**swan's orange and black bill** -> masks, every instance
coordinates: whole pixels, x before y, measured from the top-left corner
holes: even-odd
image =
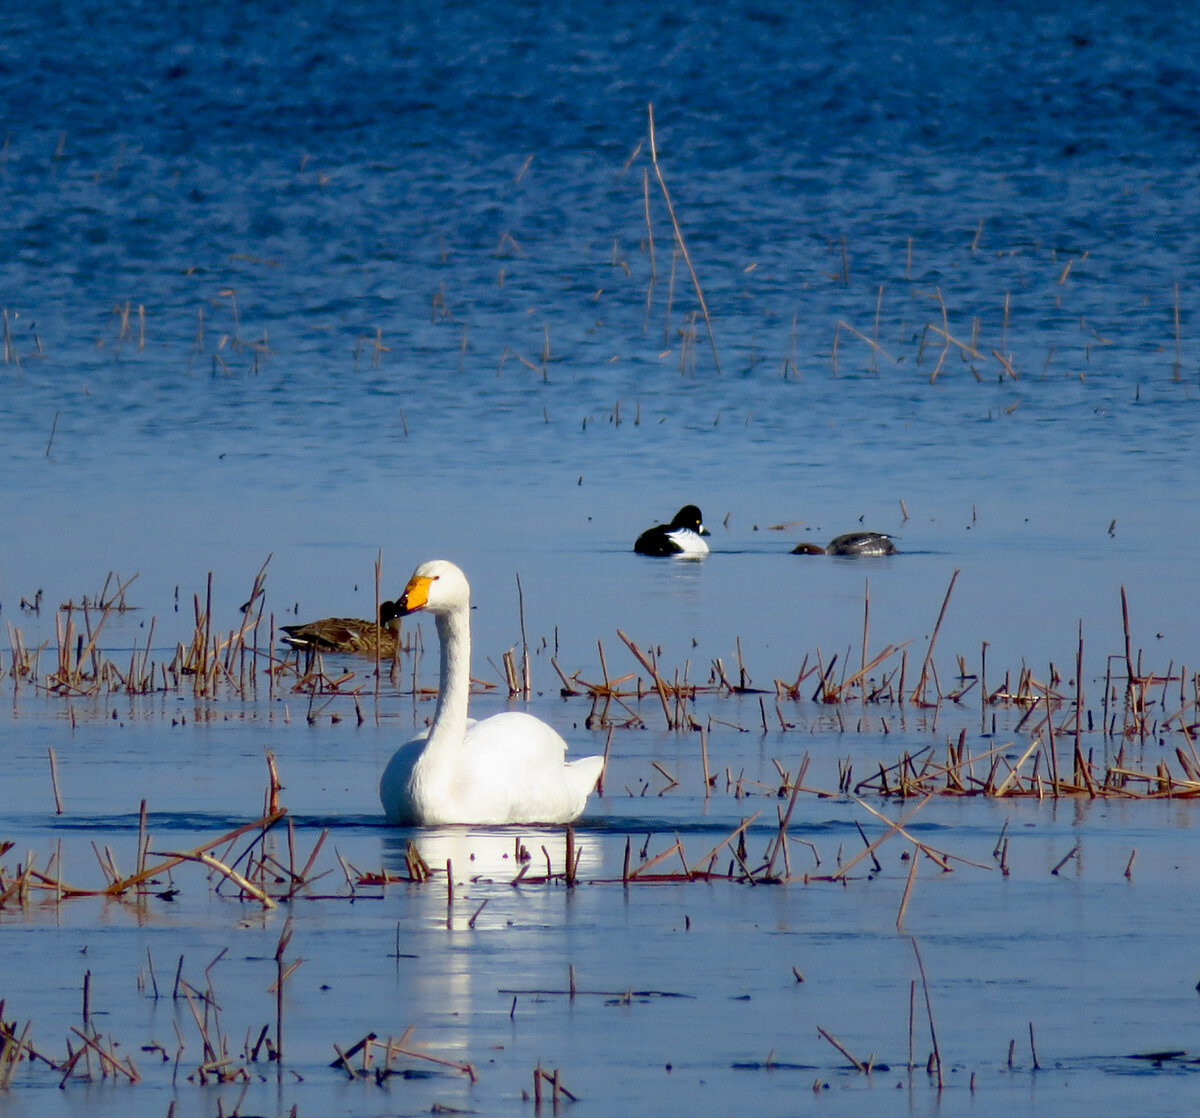
[[[433,580],[431,577],[414,575],[410,580],[401,596],[396,603],[396,616],[403,616],[421,610],[427,605],[429,588]]]

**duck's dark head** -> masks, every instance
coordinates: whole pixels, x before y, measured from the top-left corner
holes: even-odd
[[[677,512],[669,527],[673,530],[686,529],[693,531],[701,535],[707,535],[712,534],[703,526],[701,510],[696,505],[686,505]]]

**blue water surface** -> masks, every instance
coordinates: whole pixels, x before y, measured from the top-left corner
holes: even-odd
[[[529,633],[538,713],[581,736],[582,711],[558,705],[551,659],[596,680],[602,641],[614,673],[635,671],[616,628],[700,679],[739,648],[757,685],[794,677],[807,656],[857,661],[868,611],[870,643],[924,655],[950,581],[955,585],[938,638],[944,685],[965,666],[1070,676],[1083,634],[1087,704],[1098,707],[1111,654],[1124,652],[1123,589],[1134,648],[1160,674],[1198,661],[1200,510],[1194,452],[1200,430],[1199,10],[1188,4],[701,3],[670,11],[629,3],[439,5],[314,0],[239,5],[51,0],[0,14],[0,312],[0,619],[54,657],[54,606],[130,576],[133,613],[106,621],[105,647],[123,651],[187,641],[211,571],[215,614],[230,629],[263,562],[271,617],[371,613],[377,557],[390,596],[419,561],[442,555],[463,565],[475,590],[476,675]],[[1005,915],[998,892],[913,909],[911,928],[938,937],[962,1080],[979,1067],[993,1078],[972,1113],[1178,1112],[1191,1075],[1130,1077],[1125,1048],[1187,1046],[1184,993],[1170,990],[1159,1031],[1153,1001],[1093,992],[1122,959],[1173,957],[1190,914],[1171,853],[1190,815],[1113,823],[1101,880],[1021,901],[1053,930],[1030,951],[1054,970],[1001,999],[1006,1015],[994,1036],[979,1024],[980,941],[1007,958],[1027,941],[970,914]],[[138,771],[165,810],[177,831],[258,810],[229,794],[266,747],[286,757],[306,843],[333,817],[368,865],[400,857],[373,825],[374,782],[390,748],[389,723],[312,748],[301,698],[267,717],[160,706],[82,713],[28,691],[0,721],[10,780],[0,783],[0,823],[34,845],[59,838],[42,801],[45,746],[59,748],[71,811],[99,834],[137,815],[123,774]],[[572,937],[521,968],[528,986],[555,984],[590,951],[605,983],[635,981],[671,960],[720,976],[729,937],[770,936],[772,965],[789,989],[793,941],[811,927],[783,892],[741,921],[736,892],[703,902],[696,891],[621,917],[607,893],[599,912],[544,901],[510,916]],[[450,944],[429,897],[378,925],[347,917],[383,956],[398,923],[414,928],[430,970],[394,980],[399,1000],[419,990],[420,1023],[476,1058],[505,1044],[531,1065],[557,1035],[592,1099],[635,1059],[596,1007],[520,1038],[495,988],[509,963]],[[687,1017],[650,1010],[627,1035],[642,1046],[619,1108],[679,1097],[662,1064],[685,1067],[690,1100],[715,1076],[724,1100],[757,1091],[763,1113],[794,1113],[795,1084],[833,1075],[839,1087],[818,1099],[831,1114],[936,1110],[937,1093],[848,1077],[823,1041],[803,1044],[804,1072],[730,1071],[788,1045],[753,1012],[737,1045],[701,1029],[695,1060],[656,1042]],[[799,1018],[841,1032],[854,1049],[903,1056],[912,946],[893,928],[899,886],[878,903],[858,892],[821,911],[821,963],[850,977]],[[629,553],[636,534],[691,501],[703,507],[714,552],[699,564],[652,562]],[[791,547],[864,527],[894,533],[902,554],[870,565],[790,556]],[[751,699],[712,730],[713,758],[771,776]],[[1039,1013],[1065,1062],[1062,1081],[1008,1073],[1004,1048]],[[661,815],[604,806],[593,841],[618,861],[620,826],[684,827],[711,808],[693,795]],[[324,945],[345,930],[316,906],[307,950],[359,992],[372,969]],[[782,993],[751,967],[714,980],[705,1020],[719,1020],[749,986],[776,1010]],[[614,763],[635,792],[675,747],[616,735]],[[352,1092],[254,1100],[263,1111],[377,1112],[379,1100]],[[159,965],[193,933],[217,954],[235,924],[216,906],[173,925]],[[1121,868],[1132,844],[1162,844],[1150,894],[1125,894]],[[524,1114],[514,1063],[501,1090],[448,1093],[454,1104]],[[478,1000],[433,997],[439,981],[466,987],[474,958],[487,991],[486,1027],[461,1029]],[[75,957],[78,936],[37,927],[21,946],[36,962]],[[668,938],[708,903],[718,932],[691,956]],[[108,961],[152,948],[142,925],[119,914]],[[38,1026],[57,1037],[77,1002],[73,972]],[[1128,943],[1111,924],[1170,902],[1161,926]],[[878,1032],[871,960],[884,958],[888,1027]],[[324,1032],[305,1037],[308,1079],[326,1075]],[[1078,1044],[1060,1007],[1097,998]],[[378,1026],[336,1002],[338,1035]],[[968,811],[946,826],[987,857]],[[1056,978],[1073,942],[1090,962]],[[906,733],[944,747],[935,719]],[[741,804],[724,802],[716,817],[735,826]],[[269,957],[275,926],[252,949]],[[841,955],[835,937],[861,921]],[[46,609],[21,610],[42,589]]]

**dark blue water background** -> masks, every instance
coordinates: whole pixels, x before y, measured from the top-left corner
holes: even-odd
[[[52,614],[24,615],[18,602],[43,588],[48,605],[98,592],[109,570],[130,578],[137,612],[108,622],[112,648],[144,647],[150,616],[163,654],[191,633],[191,603],[213,571],[216,608],[228,627],[266,556],[275,614],[370,613],[377,554],[388,594],[426,557],[456,559],[474,584],[478,675],[520,636],[514,576],[520,574],[541,714],[587,751],[604,746],[554,694],[549,654],[595,678],[598,639],[616,662],[619,627],[700,676],[738,640],[757,683],[790,676],[814,649],[856,655],[869,579],[871,644],[926,643],[953,571],[960,571],[938,647],[1003,670],[1072,664],[1082,626],[1091,696],[1123,639],[1119,590],[1127,588],[1134,644],[1157,670],[1198,661],[1200,504],[1195,465],[1200,409],[1199,13],[1191,4],[700,4],[668,13],[641,5],[177,4],[17,4],[0,16],[0,304],[7,316],[0,400],[0,616],[32,644],[55,637]],[[579,1090],[626,1113],[670,1099],[761,1099],[760,1112],[793,1113],[796,1084],[837,1077],[820,1104],[834,1113],[936,1108],[934,1093],[845,1077],[814,1025],[903,1060],[912,948],[893,926],[905,866],[890,865],[888,892],[718,891],[549,898],[496,893],[492,937],[447,940],[441,899],[421,894],[367,913],[309,912],[301,953],[317,957],[304,1009],[307,1083],[256,1102],[263,1112],[376,1113],[380,1098],[357,1089],[333,1095],[328,1040],[417,1023],[478,1062],[507,1045],[477,1097],[439,1080],[420,1097],[515,1114],[533,1061],[561,1061]],[[962,1079],[989,1070],[973,1112],[1178,1112],[1189,1075],[1126,1076],[1126,1049],[1189,1047],[1196,1023],[1190,971],[1172,985],[1140,964],[1175,957],[1193,913],[1192,813],[1186,807],[1016,812],[1039,836],[1023,881],[918,895],[906,925],[932,950]],[[0,723],[0,823],[39,851],[112,824],[126,844],[142,794],[185,834],[255,815],[262,748],[278,752],[308,841],[331,819],[365,865],[402,861],[402,843],[375,827],[374,780],[413,713],[400,701],[376,729],[312,731],[298,701],[266,720],[228,709],[177,725],[175,698],[71,725],[61,702],[24,697]],[[79,905],[76,926],[5,931],[5,955],[63,971],[54,993],[8,978],[9,1008],[56,1038],[76,1008],[82,940],[126,999],[149,932],[136,920]],[[606,797],[591,822],[597,856],[619,865],[625,830],[711,826],[737,825],[744,805],[697,798],[694,742],[617,735],[613,787],[654,778],[648,759],[689,767],[693,787],[657,814]],[[569,962],[603,985],[672,982],[708,996],[702,1013],[555,1007],[515,1026],[507,1016],[515,957],[528,986],[561,986]],[[715,553],[699,565],[643,562],[627,551],[636,533],[691,500],[703,506]],[[863,526],[895,533],[904,555],[872,565],[790,557],[790,547]],[[163,928],[162,957],[236,942],[236,914],[195,904]],[[715,730],[713,757],[771,779],[771,756],[796,756],[796,740]],[[1005,1051],[1037,1016],[1067,1072],[1007,1076]],[[1005,810],[942,807],[945,833],[986,862]],[[824,850],[855,840],[849,803],[818,801],[803,822]],[[53,744],[82,834],[51,827],[43,758]],[[805,949],[819,954],[827,980],[804,1008],[781,1008]],[[89,1113],[165,1109],[166,1095],[134,1088],[89,1095]],[[415,937],[429,973],[402,976],[385,957],[399,922]],[[711,321],[711,338],[649,154],[648,105],[662,173]],[[1097,854],[1068,886],[1045,873],[1081,834]],[[731,1061],[765,1060],[770,1049],[817,1070],[731,1073]],[[1121,876],[1131,846],[1154,849],[1140,889]],[[271,956],[279,925],[269,922],[234,954]],[[941,744],[938,727],[914,717],[904,745]],[[678,946],[685,913],[709,936],[694,954]],[[0,1104],[42,1110],[47,1092],[16,1092]],[[756,726],[755,704],[716,717]],[[813,748],[831,723],[811,716]],[[375,967],[390,983],[376,1006]]]

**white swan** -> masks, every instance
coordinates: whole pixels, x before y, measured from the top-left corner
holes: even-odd
[[[446,560],[434,560],[417,567],[396,605],[400,616],[424,610],[434,615],[440,644],[440,677],[438,698],[430,730],[396,750],[380,781],[380,798],[389,823],[400,825],[544,823],[568,823],[580,815],[603,770],[604,758],[597,755],[566,763],[566,742],[548,724],[522,712],[504,712],[478,722],[467,717],[470,678],[469,585],[461,569]]]

